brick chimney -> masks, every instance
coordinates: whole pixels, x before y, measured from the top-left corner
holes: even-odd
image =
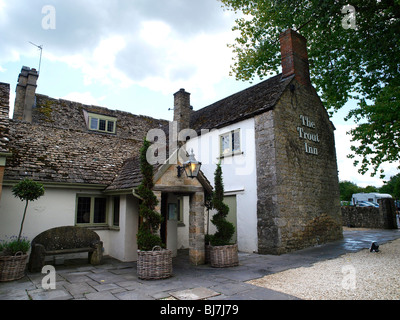
[[[190,115],[192,111],[192,107],[190,105],[190,93],[186,92],[185,89],[179,89],[181,90],[174,94],[174,118],[173,120],[177,122],[177,132],[179,133],[181,130],[189,128],[190,124]]]
[[[16,90],[16,97],[15,101],[13,119],[16,120],[20,120],[32,123],[32,109],[35,103],[36,99],[36,95],[37,82],[39,75],[36,69],[23,66],[18,78],[18,82]]]
[[[280,34],[281,51],[282,61],[282,79],[286,78],[292,75],[295,75],[296,80],[301,84],[305,86],[311,86],[309,70],[309,66],[307,50],[307,40],[302,36],[298,33],[290,29],[289,29],[284,32]]]

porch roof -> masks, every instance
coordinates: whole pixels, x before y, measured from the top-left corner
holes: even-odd
[[[140,168],[140,157],[134,157],[126,160],[119,173],[112,183],[105,189],[106,192],[119,191],[133,189],[137,188],[140,184],[143,178]],[[160,165],[161,164],[154,165],[154,180],[156,181],[163,176],[166,171],[172,166],[177,166],[177,164],[172,164],[168,159],[164,164]],[[200,171],[197,178],[200,183],[206,192],[211,193],[213,188],[212,188],[211,184],[202,171]]]

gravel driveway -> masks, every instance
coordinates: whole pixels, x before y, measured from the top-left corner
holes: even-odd
[[[278,291],[295,296],[302,299],[311,300],[400,300],[400,239],[379,246],[379,252],[370,252],[368,248],[356,253],[348,253],[338,258],[316,263],[310,267],[304,267],[293,269],[263,277],[249,282],[251,284]]]

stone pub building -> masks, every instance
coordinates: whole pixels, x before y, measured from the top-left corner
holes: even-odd
[[[193,149],[197,159],[203,163],[199,177],[193,180],[176,174],[177,163],[171,162],[173,148],[156,170],[156,193],[160,200],[159,210],[165,218],[163,237],[167,247],[174,250],[189,248],[192,263],[199,264],[204,263],[204,234],[214,230],[209,224],[210,214],[204,207],[205,196],[211,192],[216,162],[222,164],[226,201],[230,208],[230,219],[237,226],[233,241],[237,241],[240,251],[267,254],[280,254],[343,238],[334,134],[335,129],[316,91],[310,81],[306,39],[296,32],[288,30],[281,34],[282,73],[196,111],[190,105],[190,94],[181,88],[174,96],[174,122],[63,100],[55,99],[36,93],[37,70],[24,67],[19,77],[13,118],[9,119],[9,84],[0,83],[0,237],[15,234],[18,229],[23,204],[12,196],[11,188],[19,180],[29,178],[44,183],[46,195],[32,204],[24,228],[25,236],[32,239],[38,234],[53,227],[73,225],[96,230],[104,244],[104,253],[123,261],[133,261],[137,259],[136,233],[139,225],[138,207],[140,200],[134,192],[141,179],[138,158],[143,139],[154,129],[159,129],[170,141],[174,139],[173,131],[187,129],[187,135],[176,135],[187,150]]]

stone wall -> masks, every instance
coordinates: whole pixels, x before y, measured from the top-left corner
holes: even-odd
[[[297,81],[293,80],[293,85],[285,91],[274,110],[256,117],[257,173],[258,197],[258,237],[260,253],[279,254],[343,238],[342,227],[334,134],[334,128],[321,102],[314,89],[310,87],[300,86]]]
[[[2,192],[3,178],[5,169],[6,157],[9,152],[8,144],[9,138],[9,104],[10,88],[9,84],[0,83],[0,200],[1,198]]]
[[[9,84],[4,83],[0,83],[0,152],[8,152],[9,127],[9,106],[10,88]]]
[[[398,228],[396,216],[396,209],[394,201],[394,199],[389,198],[386,198],[382,199],[378,199],[378,201],[380,213],[383,217],[383,227],[386,229],[396,229]]]
[[[364,228],[381,228],[383,224],[383,217],[379,213],[379,208],[371,207],[361,207],[349,206],[345,206],[341,208],[343,222],[343,226],[349,227]]]
[[[373,207],[363,207],[345,206],[341,208],[343,222],[343,226],[359,228],[387,229],[395,229],[398,227],[396,221],[394,204],[393,199],[381,199],[379,208]]]
[[[193,179],[189,178],[184,174],[178,178],[177,176],[176,165],[164,166],[158,172],[155,177],[156,182],[153,189],[159,201],[159,203],[156,210],[161,213],[161,200],[162,192],[169,192],[184,195],[190,195],[189,224],[189,258],[191,263],[195,265],[200,265],[205,263],[205,237],[204,192],[202,183],[197,178]]]
[[[279,224],[279,211],[277,199],[277,190],[276,149],[273,112],[271,111],[255,117],[256,162],[258,199],[257,208],[258,253],[272,253],[280,247]]]

